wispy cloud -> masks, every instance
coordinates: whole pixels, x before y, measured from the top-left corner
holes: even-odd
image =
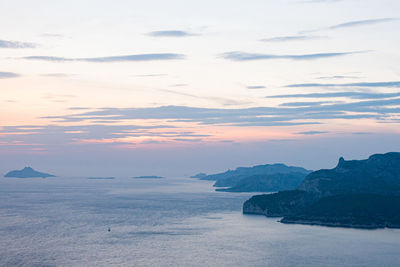
[[[153,31],[148,33],[149,36],[156,37],[188,37],[198,35],[198,34],[191,33],[186,31],[178,30],[164,30],[162,31]]]
[[[319,106],[323,104],[331,103],[333,102],[323,101],[321,102],[292,102],[284,103],[280,104],[280,106],[293,107],[312,106]]]
[[[400,93],[380,93],[360,92],[329,92],[325,93],[318,93],[296,94],[285,94],[279,95],[267,96],[267,98],[342,98],[342,97],[354,99],[380,99],[398,97],[400,96]]]
[[[243,61],[266,60],[278,59],[301,60],[315,60],[325,58],[337,57],[342,56],[361,53],[364,53],[365,51],[346,52],[324,53],[305,54],[293,55],[276,55],[272,54],[252,53],[243,52],[237,51],[232,51],[234,52],[229,52],[221,54],[220,57],[230,60],[235,61]]]
[[[37,45],[33,43],[25,42],[14,41],[0,40],[0,48],[35,48]]]
[[[0,72],[0,79],[12,78],[19,77],[20,75],[16,73],[10,72]]]
[[[39,75],[45,77],[61,78],[67,78],[73,76],[74,76],[74,74],[62,73],[47,73]]]
[[[343,1],[344,0],[300,0],[302,1],[297,1],[297,3],[331,3]]]
[[[338,29],[349,28],[365,26],[378,24],[382,23],[391,22],[399,20],[398,18],[381,18],[377,19],[369,19],[363,20],[351,21],[334,25],[327,27],[317,29],[313,30],[302,31],[298,34],[303,34],[321,31],[326,30],[334,30]]]
[[[372,19],[364,20],[352,21],[335,25],[328,27],[328,29],[336,29],[352,27],[357,27],[361,26],[377,24],[381,23],[390,22],[398,20],[398,18],[382,18],[378,19]]]
[[[65,116],[46,117],[57,122],[86,122],[99,120],[108,121],[147,120],[168,120],[171,125],[175,123],[189,122],[207,125],[230,126],[283,126],[317,124],[323,123],[324,120],[335,119],[373,119],[381,121],[392,119],[393,114],[400,114],[400,108],[396,107],[400,102],[400,98],[395,98],[391,99],[376,99],[365,101],[347,102],[328,102],[323,105],[300,106],[288,107],[267,107],[245,108],[216,109],[206,108],[199,108],[183,106],[165,106],[150,108],[124,108],[122,109],[110,108],[99,109]]]
[[[45,33],[41,34],[42,37],[53,38],[59,38],[64,37],[63,35],[54,33]]]
[[[262,85],[255,85],[251,86],[246,86],[247,89],[265,89],[266,87]]]
[[[160,73],[162,74],[145,74],[135,75],[135,77],[157,77],[166,76],[169,74],[164,74]]]
[[[299,41],[312,40],[326,38],[326,37],[321,36],[303,35],[295,35],[293,36],[282,36],[269,38],[265,38],[260,40],[262,42],[282,42]]]
[[[322,134],[329,133],[325,131],[304,131],[302,132],[298,132],[295,134],[306,135],[313,135]]]
[[[178,83],[176,84],[172,84],[168,86],[170,87],[183,87],[188,86],[188,84],[182,83]]]
[[[321,76],[316,78],[319,79],[326,80],[333,79],[357,79],[361,78],[357,76],[343,75],[334,75],[330,76]]]
[[[184,92],[180,91],[171,90],[167,89],[157,89],[157,91],[159,91],[173,94],[185,96],[198,99],[202,99],[211,101],[216,102],[225,106],[241,105],[248,104],[249,104],[249,102],[244,100],[238,100],[220,97],[208,96],[202,96]]]
[[[50,116],[42,118],[48,121],[49,125],[39,126],[26,125],[22,126],[5,126],[0,129],[0,142],[8,143],[15,140],[16,135],[22,141],[28,144],[42,143],[45,139],[47,148],[53,149],[60,146],[68,147],[72,144],[83,145],[104,145],[139,144],[149,142],[154,143],[185,142],[195,142],[213,140],[218,135],[213,127],[209,132],[205,126],[224,127],[290,127],[300,125],[318,125],[326,123],[333,119],[352,120],[367,119],[378,122],[399,123],[400,109],[400,97],[391,99],[377,99],[365,101],[341,102],[328,102],[323,105],[240,108],[201,108],[185,106],[165,106],[142,108],[114,108],[86,109],[74,108],[74,113],[62,116]],[[322,131],[311,130],[298,132],[297,134],[308,135],[314,135],[328,133]],[[71,125],[70,122],[79,122],[79,125]],[[189,131],[186,123],[189,123],[191,131]]]
[[[292,84],[285,86],[288,87],[380,87],[395,88],[400,87],[400,81],[389,81],[387,82],[368,82],[348,83],[308,83]]]
[[[171,53],[157,53],[153,54],[137,54],[133,55],[111,56],[103,57],[81,58],[68,58],[64,57],[42,56],[31,56],[23,57],[23,59],[31,60],[35,60],[55,62],[69,62],[74,61],[83,62],[106,63],[118,62],[141,61],[148,61],[171,60],[178,60],[185,59],[185,55],[181,54]]]

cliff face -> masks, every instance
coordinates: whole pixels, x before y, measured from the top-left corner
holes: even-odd
[[[386,154],[376,154],[365,160],[358,160],[346,161],[341,157],[335,169],[327,170],[319,170],[308,175],[298,189],[267,195],[254,196],[243,204],[243,213],[249,213],[283,217],[282,222],[289,223],[317,224],[321,225],[366,228],[393,227],[400,227],[400,153],[391,152]]]
[[[298,190],[292,190],[288,191],[282,191],[277,193],[260,195],[254,196],[245,202],[243,208],[243,214],[260,214],[265,215],[269,217],[279,217],[291,215],[296,214],[299,210],[303,210],[308,204],[314,202],[314,195]]]

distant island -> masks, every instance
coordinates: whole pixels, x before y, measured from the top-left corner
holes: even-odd
[[[136,176],[138,177],[134,177],[132,178],[139,179],[161,179],[165,177],[157,176]]]
[[[39,172],[35,170],[30,167],[26,167],[21,170],[14,170],[7,173],[4,177],[11,178],[41,178],[54,177],[56,176],[51,174]]]
[[[243,214],[260,214],[270,217],[283,217],[280,221],[284,223],[289,223],[372,229],[388,227],[389,228],[400,228],[400,152],[391,152],[384,154],[375,154],[364,160],[353,160],[347,161],[341,158],[335,168],[327,170],[321,170],[310,173],[296,190],[283,191],[276,193],[253,196],[243,204]]]
[[[214,187],[225,187],[216,189],[216,191],[235,192],[275,192],[281,190],[286,190],[293,189],[299,186],[305,178],[311,171],[300,167],[288,166],[284,164],[279,163],[275,164],[258,165],[253,167],[240,167],[234,170],[229,170],[225,172],[216,174],[209,175],[197,174],[198,178],[202,180],[210,180],[215,181]]]
[[[93,180],[112,180],[116,178],[114,177],[88,177],[88,179]]]

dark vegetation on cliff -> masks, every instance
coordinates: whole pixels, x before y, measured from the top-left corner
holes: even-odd
[[[400,227],[400,153],[391,152],[386,154],[376,154],[365,160],[356,160],[346,161],[341,157],[336,168],[329,170],[320,170],[309,174],[303,182],[296,190],[280,192],[274,194],[254,196],[243,204],[243,213],[260,214],[276,217],[283,217],[282,222],[289,223],[317,224],[321,225],[366,228]]]

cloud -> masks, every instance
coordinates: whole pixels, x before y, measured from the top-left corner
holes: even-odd
[[[163,121],[167,120],[170,125],[175,125],[175,123],[190,122],[202,125],[233,126],[282,126],[305,125],[319,124],[330,119],[371,119],[381,121],[392,120],[394,114],[400,114],[400,108],[396,107],[400,104],[400,99],[379,99],[374,100],[351,102],[347,103],[343,102],[328,102],[323,105],[266,107],[218,109],[187,107],[188,106],[164,106],[149,108],[124,108],[122,109],[110,108],[99,109],[80,113],[63,116],[58,116],[46,117],[54,122],[91,122],[100,120],[107,121],[148,120],[159,120]]]
[[[173,94],[185,96],[193,98],[207,100],[219,103],[220,104],[227,106],[249,104],[249,102],[247,101],[241,100],[237,100],[226,98],[221,97],[205,96],[201,96],[183,92],[179,91],[172,90],[166,89],[157,89],[157,91],[159,91]]]
[[[0,79],[13,78],[19,77],[20,75],[16,73],[10,72],[0,72]]]
[[[333,30],[346,28],[350,28],[364,26],[378,24],[382,23],[391,22],[399,20],[398,18],[381,18],[377,19],[371,19],[363,20],[351,21],[339,24],[334,25],[327,27],[314,30],[313,30],[302,31],[298,33],[301,34],[316,32],[324,30]]]
[[[348,83],[308,83],[294,84],[286,85],[286,87],[381,87],[396,88],[400,87],[400,81],[389,81],[387,82],[368,82]]]
[[[64,37],[64,36],[60,34],[50,33],[45,33],[41,34],[42,37],[53,38],[60,38]]]
[[[41,74],[41,76],[46,77],[61,78],[67,78],[73,76],[74,76],[74,74],[60,73],[44,73],[46,74]]]
[[[334,75],[330,76],[325,76],[317,77],[317,79],[358,79],[361,77],[355,76],[339,75]]]
[[[188,84],[180,83],[176,84],[172,84],[168,86],[170,87],[183,87],[188,86]]]
[[[325,53],[304,54],[296,55],[277,55],[269,54],[255,53],[251,53],[236,51],[231,52],[227,52],[220,55],[222,58],[234,61],[242,61],[265,60],[279,59],[300,60],[314,60],[318,59],[335,57],[348,55],[360,53],[364,53],[366,51],[347,52]]]
[[[23,57],[23,59],[32,60],[37,60],[55,62],[66,62],[75,61],[86,62],[105,63],[118,62],[141,61],[148,61],[171,60],[180,60],[185,58],[185,55],[181,54],[171,53],[157,53],[153,54],[139,54],[131,55],[113,56],[103,57],[81,58],[68,58],[64,57],[42,56],[31,56]]]
[[[313,135],[322,134],[329,133],[325,131],[305,131],[303,132],[298,132],[295,134],[306,135]]]
[[[33,43],[24,42],[12,41],[0,40],[0,48],[35,48],[37,45]]]
[[[382,18],[378,19],[372,19],[364,20],[352,21],[335,25],[329,27],[326,29],[332,29],[330,30],[336,29],[353,27],[357,27],[361,26],[377,24],[381,23],[390,22],[398,20],[398,18]]]
[[[280,104],[280,106],[293,107],[310,106],[319,106],[323,104],[329,103],[333,103],[331,102],[326,101],[322,102],[294,102],[284,103]]]
[[[139,75],[135,75],[135,77],[157,77],[166,76],[169,74],[143,74]]]
[[[321,36],[303,35],[296,35],[294,36],[282,36],[278,37],[266,38],[259,40],[262,42],[282,42],[299,41],[312,40],[326,38],[326,37]]]
[[[28,144],[40,144],[45,140],[48,149],[67,147],[72,144],[83,145],[106,145],[137,144],[156,141],[161,143],[180,142],[192,142],[212,140],[218,132],[215,127],[291,127],[299,125],[316,125],[330,123],[330,120],[339,119],[349,121],[367,119],[380,123],[399,123],[400,111],[400,97],[390,99],[378,99],[348,102],[327,102],[322,105],[318,104],[313,104],[305,106],[292,105],[266,107],[238,108],[204,108],[185,106],[165,106],[141,108],[107,108],[89,109],[73,108],[73,113],[61,116],[49,116],[41,118],[47,121],[49,125],[37,126],[28,125],[22,126],[5,126],[0,129],[0,142],[7,144],[18,136],[19,140],[23,141]],[[296,133],[306,135],[321,134],[326,132],[311,130]],[[80,122],[76,125],[71,125],[70,122]],[[204,126],[214,126],[209,128]]]
[[[368,135],[373,133],[371,132],[354,132],[351,134],[358,135]]]
[[[251,86],[246,86],[247,89],[264,89],[267,87],[260,85],[255,85]]]
[[[318,93],[296,94],[287,94],[279,95],[267,96],[267,98],[333,98],[344,97],[354,99],[375,99],[388,98],[399,97],[400,93],[379,93],[359,92],[329,92],[325,93]]]
[[[166,30],[164,31],[153,31],[148,33],[149,36],[156,37],[188,37],[198,35],[184,31],[178,30]]]
[[[297,1],[297,3],[331,3],[343,1],[344,0],[300,0],[302,1]]]

